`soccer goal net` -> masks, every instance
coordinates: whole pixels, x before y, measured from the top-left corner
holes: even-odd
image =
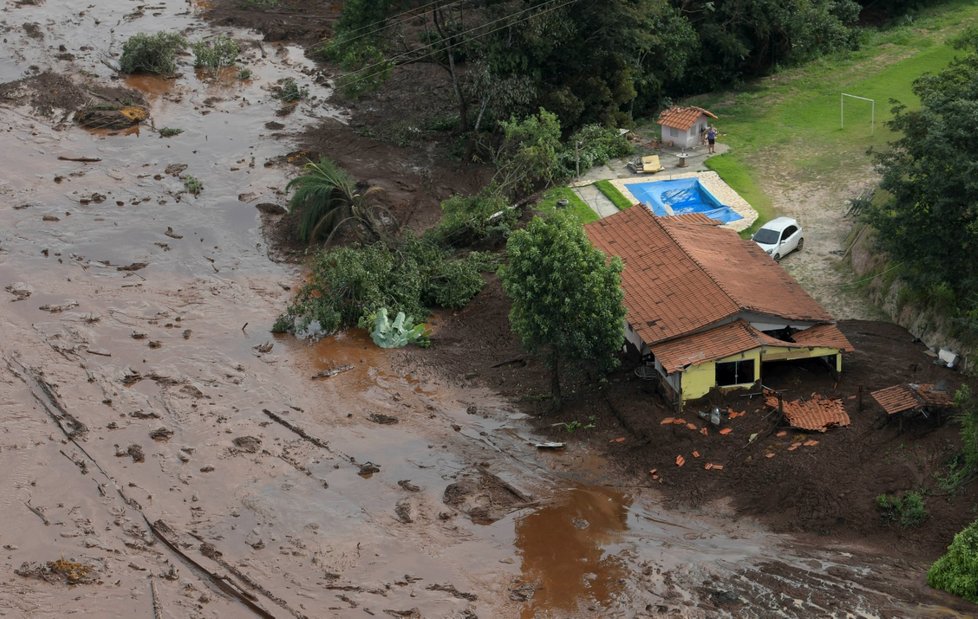
[[[868,102],[870,109],[870,120],[871,136],[875,131],[875,99],[845,93],[841,93],[840,100],[840,128],[845,129],[846,113],[846,103],[848,98],[850,107],[854,105],[861,107],[863,111]],[[859,118],[865,118],[865,112],[859,114]]]

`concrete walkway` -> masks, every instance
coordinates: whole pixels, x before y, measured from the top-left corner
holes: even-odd
[[[618,208],[593,185],[596,181],[636,177],[635,173],[628,169],[627,164],[629,160],[638,160],[644,155],[658,154],[664,170],[657,175],[647,175],[651,181],[657,176],[665,176],[670,174],[692,172],[707,170],[705,163],[706,159],[715,155],[707,153],[707,145],[686,149],[664,147],[657,149],[637,149],[633,157],[609,161],[607,164],[592,168],[570,183],[570,187],[602,218],[618,212]],[[728,152],[729,148],[726,144],[716,143],[716,155]],[[679,167],[681,151],[686,153],[686,166]]]

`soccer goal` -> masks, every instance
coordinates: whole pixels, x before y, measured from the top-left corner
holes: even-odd
[[[868,98],[841,92],[840,101],[840,128],[844,129],[845,125],[845,106],[846,98],[849,98],[865,102],[869,102],[871,105],[871,135],[873,135],[875,131],[875,99]]]

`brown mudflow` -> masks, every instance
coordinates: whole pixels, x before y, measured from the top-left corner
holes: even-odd
[[[298,146],[332,154],[358,176],[388,186],[390,199],[417,225],[433,220],[439,198],[478,184],[478,174],[358,136],[344,124],[349,115],[327,104],[329,82],[299,47],[273,40],[311,41],[329,29],[335,8],[288,1],[269,20],[218,5],[212,17],[224,26],[250,19],[269,36],[233,29],[253,78],[195,76],[184,56],[178,79],[116,78],[106,63],[131,33],[169,29],[196,39],[213,33],[197,7],[174,1],[141,7],[119,0],[86,5],[50,0],[5,4],[1,68],[0,284],[6,291],[0,311],[0,459],[6,490],[0,500],[2,560],[8,577],[0,585],[0,606],[8,616],[321,617],[811,616],[845,609],[883,616],[939,614],[958,603],[923,589],[920,575],[936,544],[896,561],[884,560],[840,528],[813,542],[780,536],[737,513],[791,512],[792,497],[764,494],[765,484],[806,493],[803,470],[788,481],[735,467],[736,453],[710,454],[726,461],[729,487],[690,469],[664,472],[676,448],[654,422],[665,413],[623,371],[609,391],[616,413],[587,393],[545,430],[570,443],[562,452],[540,453],[530,444],[539,439],[524,411],[545,382],[545,370],[521,354],[506,327],[506,305],[495,282],[464,312],[434,317],[435,348],[387,354],[354,332],[313,344],[271,336],[268,329],[302,275],[298,266],[272,261],[263,229],[272,231]],[[106,99],[144,99],[151,119],[132,130],[85,131],[72,125],[69,112]],[[286,76],[309,88],[310,99],[283,109],[270,87]],[[592,416],[597,427],[571,435],[549,427],[553,423]],[[780,530],[808,532],[801,516],[773,524]],[[184,190],[188,173],[204,184],[196,198]],[[650,483],[645,471],[655,465],[666,483]],[[160,138],[162,127],[183,129],[179,136]],[[743,490],[732,502],[713,500]]]

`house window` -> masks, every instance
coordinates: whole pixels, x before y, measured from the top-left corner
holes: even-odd
[[[754,382],[754,358],[740,361],[720,363],[715,363],[716,381],[716,386],[727,386]]]
[[[679,137],[680,133],[676,128],[670,128],[669,131],[671,137]]]

